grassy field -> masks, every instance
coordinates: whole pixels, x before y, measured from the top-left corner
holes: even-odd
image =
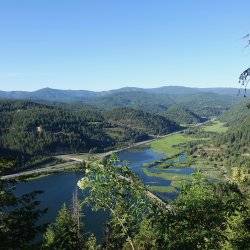
[[[181,152],[181,148],[177,145],[182,144],[196,139],[191,137],[191,136],[180,134],[174,134],[164,138],[154,141],[151,143],[150,144],[151,148],[155,150],[163,152],[167,154],[167,156],[171,157],[172,156],[180,153]]]
[[[200,140],[200,145],[203,145],[202,141],[204,140],[204,146],[209,140],[209,138],[199,138],[194,136],[183,134],[174,134],[152,142],[151,141],[150,145],[152,149],[163,152],[169,157],[174,157],[182,152],[182,150],[185,150],[185,144],[191,141]],[[175,173],[171,173],[164,171],[155,173],[146,168],[146,165],[143,170],[145,174],[149,176],[153,176],[165,179],[171,181],[171,186],[163,187],[165,186],[154,186],[150,188],[152,191],[159,192],[171,192],[182,187],[186,183],[190,181],[193,175],[186,175]],[[206,160],[199,157],[198,158],[194,158],[188,155],[186,160],[183,164],[184,167],[190,165],[194,165],[196,170],[201,171],[207,177],[214,180],[220,180],[225,178],[225,167],[212,163]],[[227,131],[227,127],[225,127],[223,123],[219,121],[215,121],[201,128],[204,132],[223,133]],[[164,162],[154,167],[159,169],[164,168]],[[172,165],[178,167],[182,166],[177,165],[179,161],[173,161]]]
[[[210,124],[205,126],[204,126],[203,130],[206,132],[222,133],[226,132],[229,129],[223,125],[225,124],[219,121],[215,121]]]

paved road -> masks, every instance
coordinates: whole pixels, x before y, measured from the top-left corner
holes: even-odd
[[[70,169],[74,167],[75,163],[80,163],[86,161],[79,156],[78,158],[77,155],[73,154],[72,155],[68,154],[69,155],[61,155],[55,156],[58,158],[69,162],[57,164],[52,166],[42,167],[38,169],[35,169],[23,171],[18,173],[1,176],[0,179],[3,180],[15,179],[21,177],[33,175],[37,175],[45,173],[53,173],[63,171],[67,169]],[[109,151],[104,153],[100,153],[94,154],[92,155],[100,159],[109,155],[137,146],[150,143],[151,142],[157,139],[165,137],[170,135],[169,133],[168,135],[159,137],[149,140],[136,143],[130,145],[130,146],[119,149]]]
[[[58,172],[73,168],[77,162],[84,162],[85,160],[73,154],[74,155],[60,155],[56,157],[66,160],[68,162],[46,167],[44,167],[37,169],[29,170],[13,174],[5,175],[0,177],[1,180],[5,180],[14,179],[21,177],[33,175],[37,175],[45,173],[51,173]],[[142,145],[146,145],[156,140],[170,136],[174,134],[178,134],[183,132],[186,130],[182,130],[182,131],[173,132],[166,135],[161,136],[157,136],[152,139],[143,141],[136,143],[134,143],[126,147],[109,151],[108,152],[95,154],[92,156],[95,156],[100,159],[111,154],[120,152],[127,149]],[[210,120],[203,123],[200,123],[195,125],[196,127],[204,125],[210,122]]]
[[[14,179],[21,177],[27,176],[36,175],[59,172],[62,171],[71,169],[75,166],[76,162],[69,162],[62,163],[54,165],[55,166],[41,167],[43,168],[29,170],[13,174],[5,175],[0,177],[1,180],[5,180]]]

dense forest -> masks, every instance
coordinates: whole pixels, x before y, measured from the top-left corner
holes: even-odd
[[[169,133],[180,129],[180,126],[179,126],[174,122],[162,116],[149,113],[129,108],[118,108],[107,112],[105,112],[105,118],[113,124],[120,125],[125,125],[130,128],[144,131],[146,133],[155,135],[160,135]]]
[[[146,111],[147,112],[158,113],[165,112],[171,105],[180,104],[191,111],[201,116],[209,117],[218,115],[229,108],[233,103],[239,99],[236,95],[238,89],[228,88],[190,88],[179,86],[164,86],[166,87],[147,89],[127,87],[115,90],[97,92],[81,90],[60,90],[48,88],[41,89],[33,92],[17,91],[8,92],[0,91],[0,98],[5,99],[28,99],[43,102],[71,103],[78,102],[99,107],[101,109],[111,110],[110,109],[122,107],[128,107]]]
[[[16,157],[12,160],[16,160],[18,165],[22,164],[34,157],[52,155],[58,153],[70,152],[87,151],[93,148],[100,149],[114,145],[114,141],[104,131],[104,123],[93,123],[90,125],[88,121],[79,113],[66,110],[56,107],[43,104],[39,104],[31,102],[19,101],[3,101],[0,103],[1,121],[0,136],[1,153],[5,153],[10,157]]]
[[[44,104],[27,101],[0,101],[0,108],[1,117],[0,126],[0,138],[1,156],[10,158],[16,162],[17,167],[30,160],[38,157],[51,156],[57,154],[83,152],[102,152],[120,145],[124,145],[148,139],[153,135],[166,134],[180,129],[180,126],[159,115],[154,115],[131,109],[124,110],[100,111],[94,107],[77,104],[73,105],[63,104]]]
[[[222,144],[226,145],[228,150],[233,154],[236,152],[240,154],[245,153],[250,153],[250,110],[248,107],[249,100],[245,100],[245,101],[237,105],[228,111],[229,112],[224,113],[220,119],[226,123],[228,127],[229,125],[229,129],[226,134],[222,135],[218,140],[219,143]]]
[[[234,96],[228,95],[222,95],[214,93],[199,93],[187,94],[175,92],[175,94],[169,94],[166,90],[166,92],[147,92],[140,90],[135,90],[133,91],[126,91],[111,93],[109,95],[97,97],[96,99],[88,101],[88,103],[107,109],[122,107],[128,107],[141,110],[148,112],[161,114],[165,112],[169,108],[173,105],[179,104],[200,116],[208,117],[217,116],[221,114],[231,106],[238,99]]]
[[[173,105],[169,108],[168,108],[164,115],[169,118],[169,119],[177,122],[183,124],[190,124],[203,122],[207,120],[207,118],[203,118],[199,115],[193,112],[181,105]]]
[[[230,110],[224,114],[221,118],[222,121],[226,122],[228,128],[227,132],[214,139],[216,145],[223,149],[222,151],[221,158],[225,161],[227,165],[230,170],[231,174],[235,176],[235,178],[241,180],[244,191],[250,200],[250,192],[249,188],[250,184],[248,177],[250,169],[250,110],[248,106],[249,101],[245,101]]]

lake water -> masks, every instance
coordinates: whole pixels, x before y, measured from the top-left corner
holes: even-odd
[[[80,172],[68,172],[64,173],[59,173],[28,181],[18,182],[16,186],[15,194],[19,195],[36,190],[41,190],[45,192],[39,196],[42,208],[48,208],[47,214],[43,217],[41,222],[50,222],[54,221],[58,211],[64,203],[71,205],[73,192],[75,192],[77,182],[84,174]],[[127,161],[129,166],[133,172],[135,172],[146,185],[161,186],[169,186],[172,182],[163,178],[147,176],[143,171],[143,164],[152,162],[166,157],[165,155],[157,152],[149,148],[135,148],[133,149],[125,150],[119,153],[119,157],[121,161]],[[84,221],[86,230],[95,234],[98,239],[102,238],[103,234],[103,225],[106,220],[106,216],[104,212],[93,212],[88,206],[84,211]],[[153,172],[162,171],[167,171],[173,173],[189,174],[193,173],[193,168],[172,168],[160,170],[153,167],[149,170]],[[157,193],[157,195],[164,199],[174,199],[177,195],[176,191],[171,193]],[[82,191],[79,191],[79,197],[83,197],[87,194]]]
[[[41,218],[41,223],[48,223],[54,221],[58,211],[62,206],[65,203],[71,207],[72,201],[72,196],[76,189],[78,180],[83,177],[83,173],[79,172],[68,172],[66,173],[59,173],[28,181],[26,182],[20,182],[16,184],[15,194],[19,195],[30,192],[34,190],[42,190],[43,192],[38,198],[41,202],[41,208],[48,208],[48,212]],[[84,218],[84,225],[87,231],[94,233],[99,239],[103,236],[103,226],[106,220],[106,216],[104,212],[93,212],[90,207],[86,207],[83,212]],[[83,197],[87,194],[82,191],[78,191],[79,198]]]

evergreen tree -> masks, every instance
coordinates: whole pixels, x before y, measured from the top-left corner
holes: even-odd
[[[52,223],[47,229],[44,235],[44,241],[43,245],[44,249],[51,249],[70,250],[70,249],[74,250],[83,249],[83,240],[80,234],[79,233],[79,229],[78,225],[76,221],[72,215],[71,211],[67,208],[65,204],[64,204],[62,208],[60,210],[56,219],[55,223]]]
[[[38,194],[42,192],[36,191],[17,197],[10,191],[11,184],[0,180],[0,248],[5,250],[10,249],[25,249],[34,247],[34,240],[37,235],[42,232],[44,226],[36,224],[38,220],[47,210],[42,210],[38,208],[40,202],[36,199]]]

